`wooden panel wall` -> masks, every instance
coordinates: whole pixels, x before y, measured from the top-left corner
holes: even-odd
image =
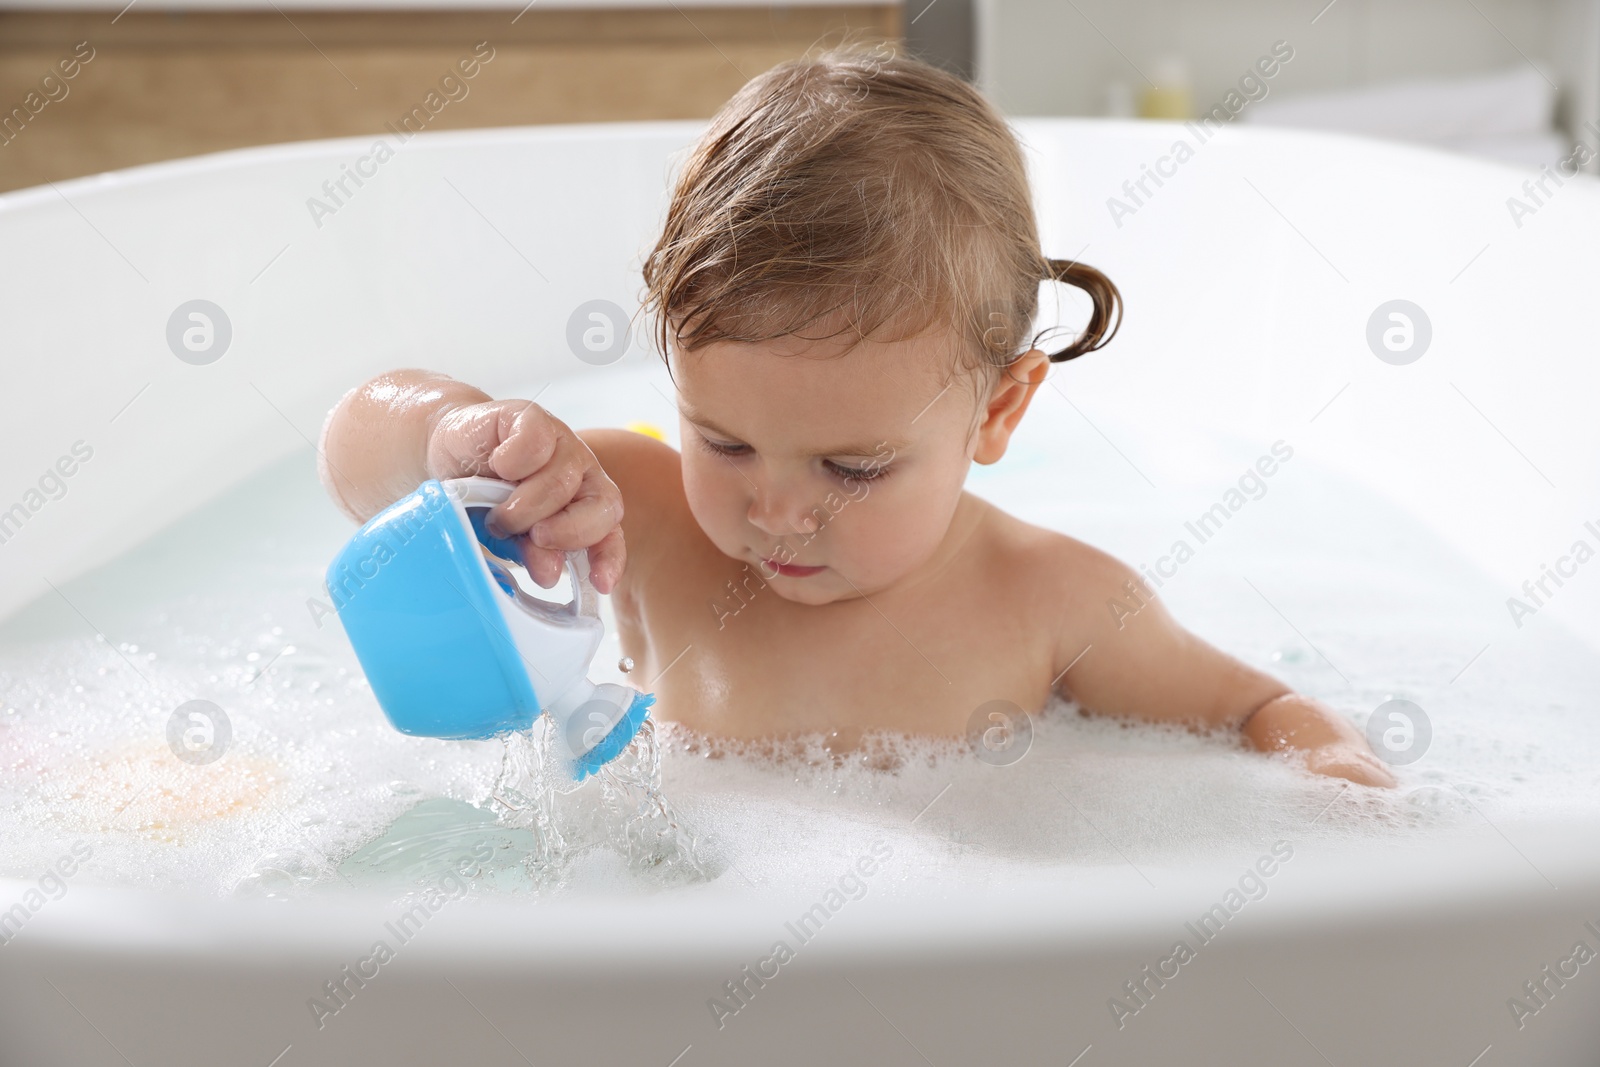
[[[0,12],[0,191],[142,163],[256,144],[375,133],[419,109],[428,130],[544,123],[710,117],[747,79],[782,61],[848,34],[866,39],[900,37],[902,16],[899,5],[608,10],[526,10],[289,12],[30,12]]]

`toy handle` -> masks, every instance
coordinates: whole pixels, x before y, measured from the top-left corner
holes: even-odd
[[[515,488],[515,484],[496,479],[476,476],[442,481],[441,486],[467,513],[473,529],[480,543],[494,555],[520,564],[522,558],[518,543],[522,536],[508,538],[498,537],[489,532],[486,526],[486,511],[508,499]],[[574,600],[565,605],[548,605],[554,607],[565,607],[575,615],[599,618],[598,603],[599,594],[590,581],[588,557],[585,549],[565,552],[565,566],[574,594]]]

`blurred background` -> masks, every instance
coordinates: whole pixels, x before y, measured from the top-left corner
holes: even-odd
[[[235,147],[412,129],[442,130],[509,125],[709,117],[748,77],[843,33],[889,38],[977,83],[1010,115],[1120,116],[1287,125],[1385,137],[1562,174],[1600,169],[1600,0],[913,0],[908,3],[743,3],[738,0],[475,0],[470,5],[424,0],[0,0],[0,190]]]

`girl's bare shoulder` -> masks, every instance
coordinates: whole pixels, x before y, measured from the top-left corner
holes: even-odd
[[[1107,552],[1069,535],[1019,519],[984,501],[978,501],[984,510],[983,526],[990,557],[1018,576],[1031,576],[1039,586],[1059,591],[1088,588],[1117,589],[1126,579],[1138,577],[1133,569]]]
[[[622,487],[624,481],[638,482],[641,489],[650,481],[670,472],[678,484],[681,496],[681,470],[679,452],[655,437],[630,430],[614,428],[594,428],[577,431],[577,435],[595,454],[609,475]]]
[[[631,549],[636,545],[642,548],[651,540],[650,533],[674,519],[689,517],[683,486],[681,461],[678,451],[654,437],[624,429],[601,428],[578,431],[578,436],[594,453],[601,466],[621,491],[624,511],[623,522],[624,537]]]
[[[1053,634],[1057,657],[1064,665],[1104,633],[1107,621],[1115,618],[1113,603],[1130,601],[1129,582],[1148,599],[1137,570],[1102,549],[1066,534],[1027,522],[985,503],[985,554],[994,568],[989,577],[1012,598],[1018,610]]]

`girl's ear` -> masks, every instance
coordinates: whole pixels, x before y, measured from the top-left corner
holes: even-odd
[[[1004,455],[1011,436],[1026,410],[1034,394],[1044,380],[1049,368],[1049,358],[1042,350],[1034,348],[1020,356],[1000,373],[985,406],[982,420],[976,431],[977,446],[972,459],[981,464],[992,464]]]

